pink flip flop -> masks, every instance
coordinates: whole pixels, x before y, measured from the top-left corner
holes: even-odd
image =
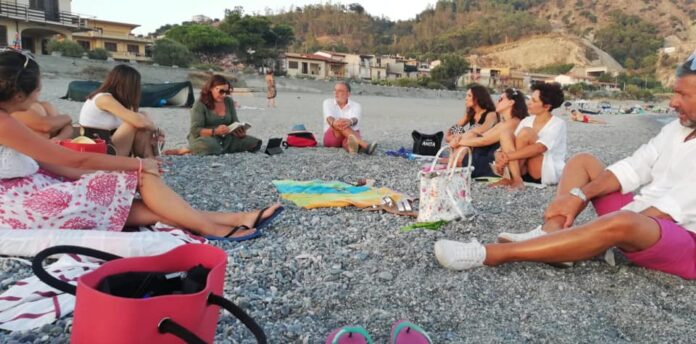
[[[335,329],[328,335],[325,344],[371,344],[373,343],[371,338],[367,331],[363,327],[357,326],[354,327],[347,326]]]
[[[389,344],[432,344],[433,342],[424,330],[417,325],[405,320],[399,320],[392,327]]]

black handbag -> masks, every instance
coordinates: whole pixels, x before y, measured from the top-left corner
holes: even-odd
[[[444,137],[444,133],[440,131],[434,134],[424,134],[415,130],[411,133],[414,141],[413,148],[413,154],[433,156],[440,150],[442,141]]]
[[[270,138],[268,141],[266,148],[265,153],[269,155],[275,155],[283,153],[283,150],[281,146],[282,144],[282,138]]]

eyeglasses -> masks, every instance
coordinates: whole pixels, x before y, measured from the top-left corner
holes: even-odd
[[[232,93],[232,90],[230,89],[217,89],[217,92],[221,94],[226,94],[228,95]]]

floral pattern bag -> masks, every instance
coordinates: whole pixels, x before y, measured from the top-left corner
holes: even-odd
[[[442,220],[449,221],[459,219],[471,219],[475,214],[475,210],[472,204],[471,189],[472,157],[471,150],[467,148],[460,151],[455,159],[451,159],[446,170],[434,170],[440,155],[450,147],[444,147],[438,151],[432,165],[429,170],[419,172],[420,182],[420,192],[418,222],[432,222]],[[462,168],[456,167],[456,163],[464,152],[468,152],[468,166]]]

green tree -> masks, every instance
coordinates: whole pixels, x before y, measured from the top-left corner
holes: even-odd
[[[213,27],[207,25],[193,24],[174,26],[166,32],[165,37],[174,40],[186,46],[192,52],[198,55],[212,55],[222,53],[227,53],[232,51],[237,47],[239,43],[236,39]]]
[[[192,59],[191,52],[182,44],[170,39],[165,38],[156,41],[153,50],[153,61],[161,65],[168,66],[176,65],[183,67],[188,67]]]
[[[595,36],[596,45],[607,52],[628,69],[632,69],[637,67],[636,61],[641,61],[647,56],[655,54],[655,51],[661,47],[662,43],[657,27],[653,24],[641,19],[640,17],[627,15],[619,11],[614,11],[611,15],[612,23],[598,31]],[[628,62],[629,57],[632,61],[634,66],[629,67]]]
[[[221,31],[233,37],[238,41],[237,54],[250,64],[259,65],[263,64],[265,60],[276,58],[279,52],[284,50],[294,39],[294,32],[291,26],[283,24],[274,25],[267,17],[259,16],[251,16],[247,15],[243,16],[238,12],[228,12],[227,16],[223,20],[219,27]]]
[[[449,89],[456,89],[457,79],[468,70],[468,64],[466,60],[459,55],[451,54],[446,54],[441,59],[441,64],[431,70],[431,76],[432,80],[441,84]]]
[[[75,42],[67,40],[50,40],[47,45],[47,49],[49,53],[56,52],[60,52],[63,56],[72,57],[82,57],[85,52],[84,48],[82,46]]]

